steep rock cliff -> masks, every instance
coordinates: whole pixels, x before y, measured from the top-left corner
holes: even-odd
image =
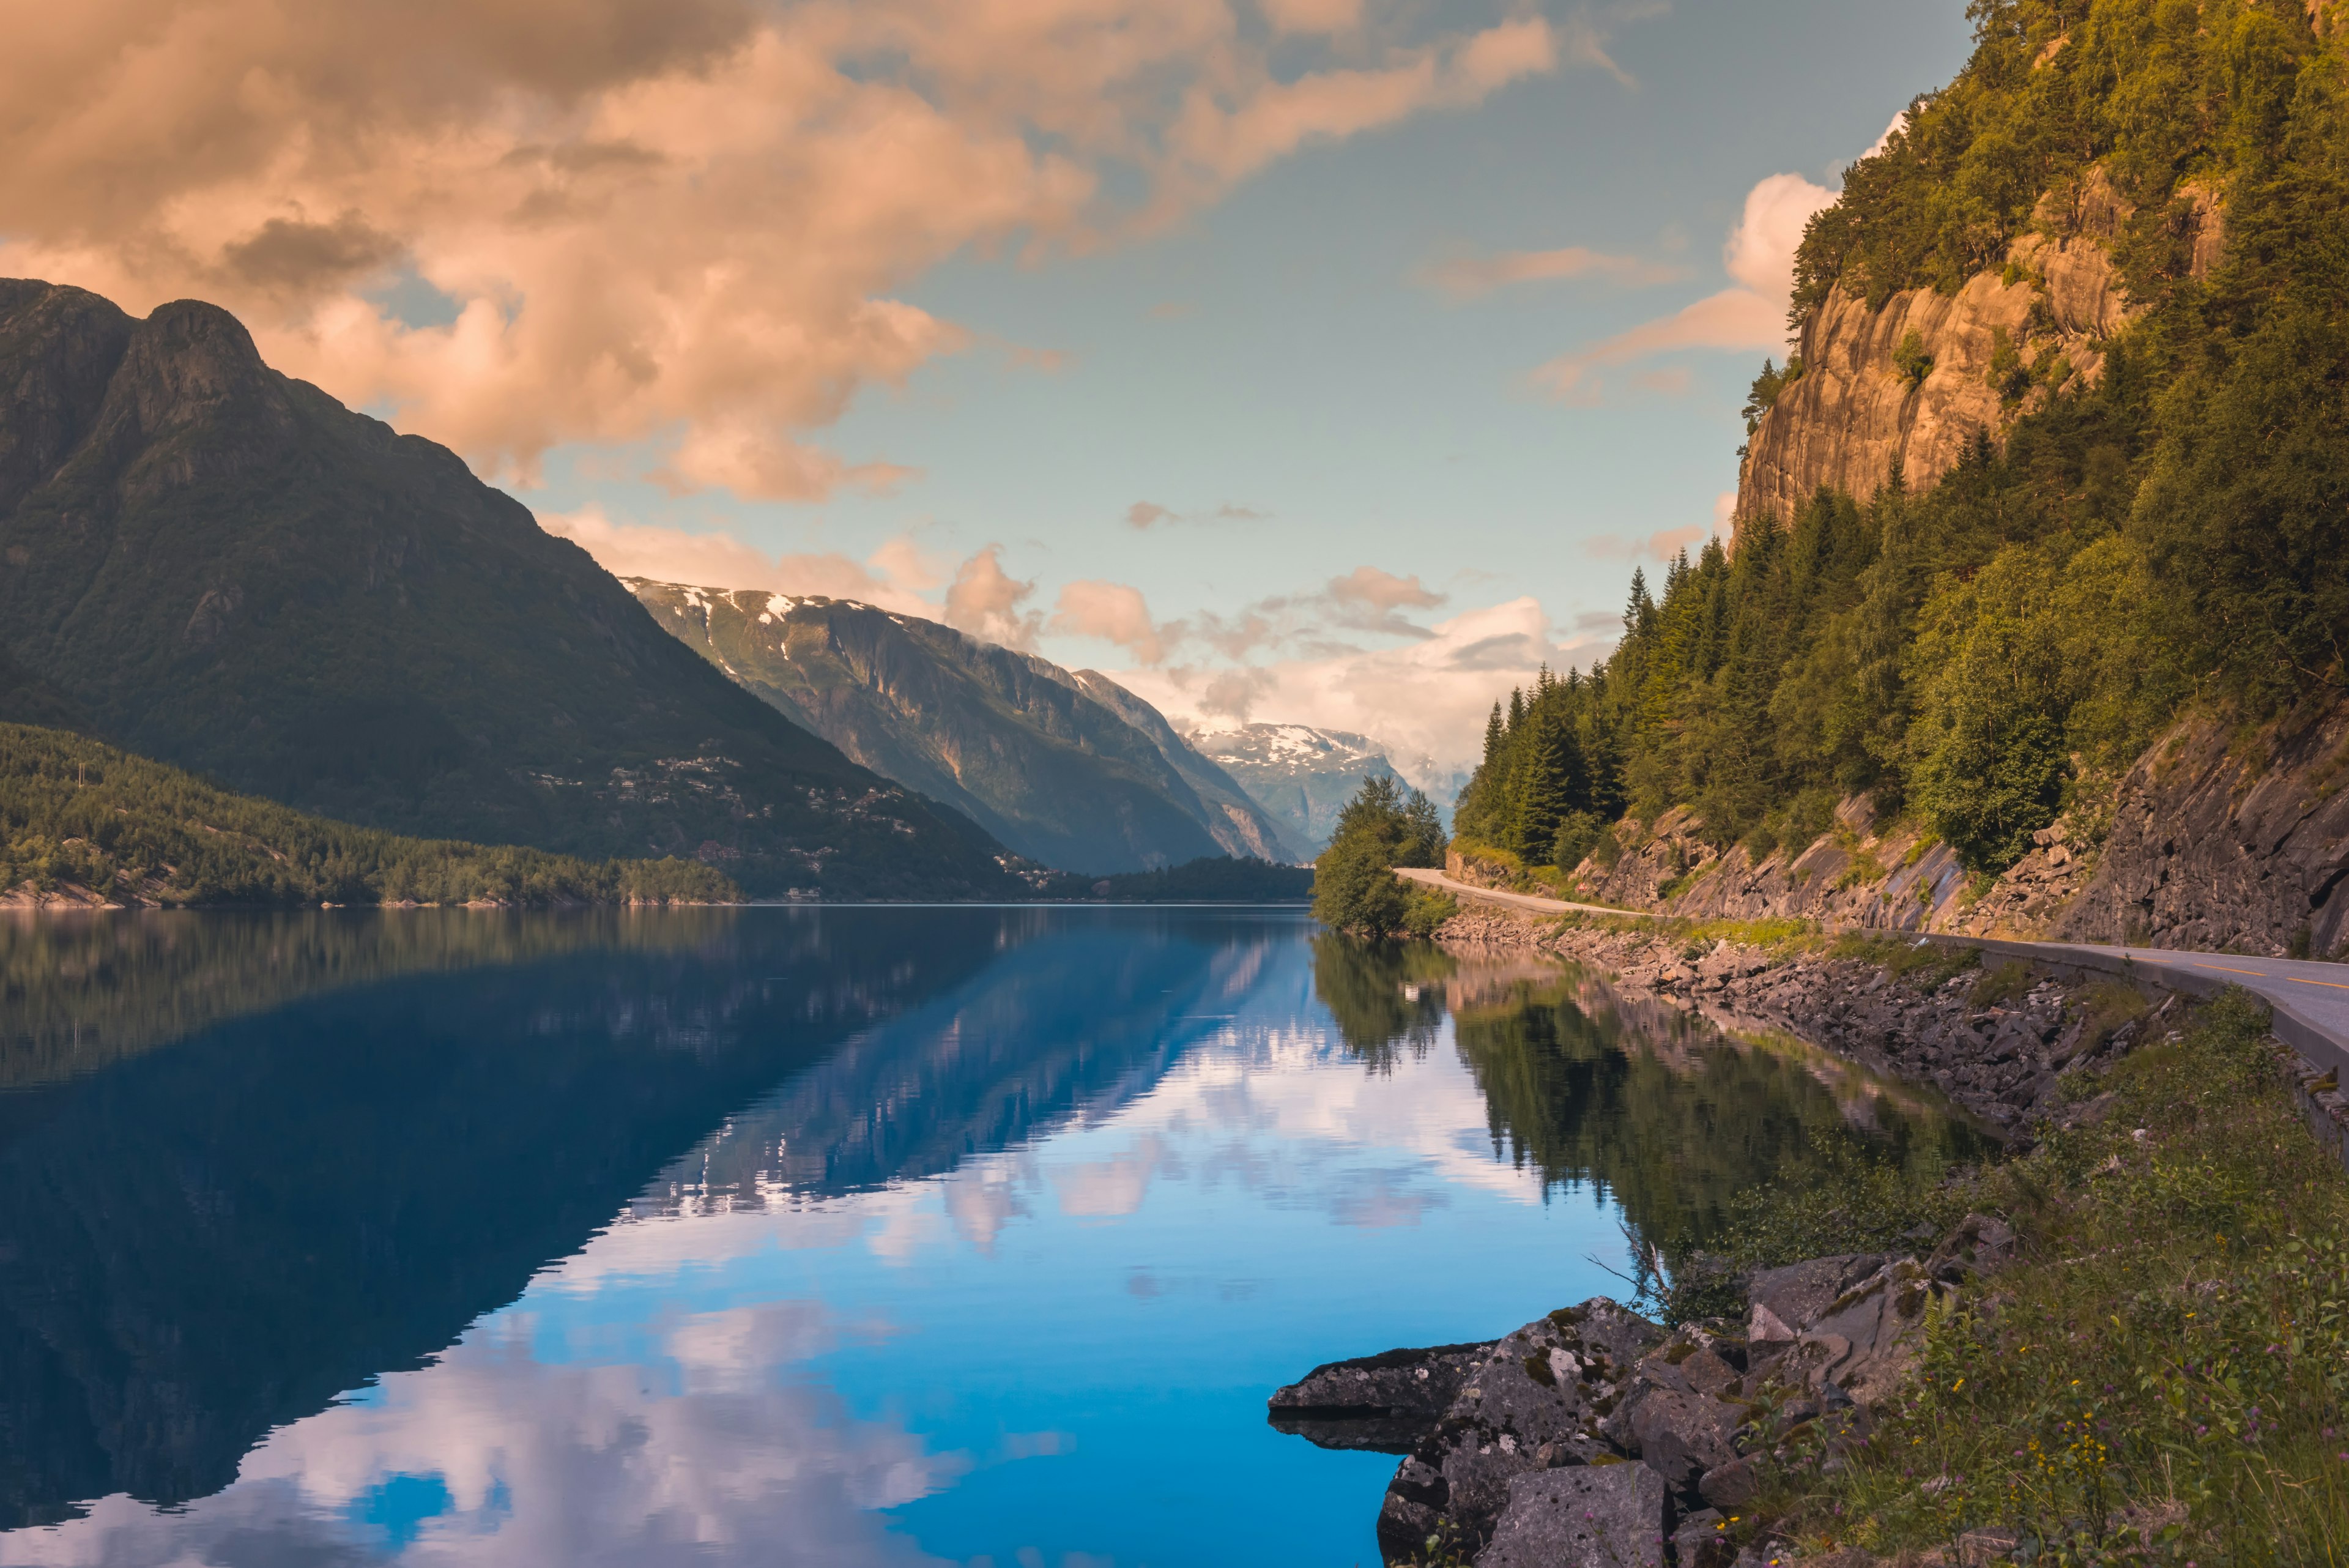
[[[2147,753],[2123,782],[2114,816],[2086,886],[2050,925],[2051,934],[2075,940],[2331,958],[2349,948],[2349,702],[2278,732],[2258,734],[2239,747],[2227,726],[2209,717],[2188,718]]]
[[[1981,431],[2000,439],[2013,419],[2070,388],[2094,385],[2101,377],[2107,342],[2139,312],[2129,303],[2111,250],[2133,212],[2099,169],[2040,202],[2032,231],[2013,242],[2004,268],[1978,274],[1953,296],[1928,288],[1903,290],[1872,309],[1864,296],[1841,284],[1802,322],[1797,355],[1803,373],[1779,393],[1754,432],[1741,471],[1736,514],[1742,521],[1770,512],[1785,521],[1822,487],[1843,489],[1865,503],[1899,469],[1911,489],[1929,485],[1954,466]],[[2223,243],[2223,219],[2212,192],[2189,189],[2181,216],[2195,276],[2208,275]],[[1920,358],[1900,352],[1913,333]]]

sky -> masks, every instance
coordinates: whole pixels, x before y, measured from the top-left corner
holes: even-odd
[[[865,599],[1120,679],[1183,722],[1294,722],[1361,732],[1447,767],[1470,756],[1489,704],[1543,664],[1588,666],[1616,630],[1630,573],[1725,526],[1744,389],[1765,354],[1784,358],[1785,296],[1800,225],[1913,96],[1952,76],[1968,44],[1961,0],[93,0],[18,19],[0,81],[0,273],[81,284],[138,312],[188,296],[236,310],[272,363],[410,431],[443,441],[617,573]]]

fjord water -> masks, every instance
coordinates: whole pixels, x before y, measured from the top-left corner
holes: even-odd
[[[875,908],[525,916],[465,911],[104,917],[0,926],[0,1563],[986,1564],[1374,1564],[1371,1528],[1391,1457],[1322,1451],[1265,1425],[1265,1395],[1320,1361],[1403,1345],[1490,1337],[1560,1304],[1621,1289],[1625,1227],[1663,1240],[1717,1231],[1730,1196],[1850,1138],[1927,1164],[1969,1153],[1971,1137],[1925,1097],[1783,1040],[1736,1034],[1563,967],[1350,946],[1289,911]]]

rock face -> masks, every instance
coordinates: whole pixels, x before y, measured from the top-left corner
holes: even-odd
[[[2066,818],[2036,834],[2032,850],[1984,889],[1973,889],[1953,854],[1913,822],[1879,823],[1865,796],[1843,802],[1834,828],[1811,843],[1755,858],[1741,845],[1722,852],[1703,839],[1700,819],[1678,807],[1651,824],[1620,824],[1613,865],[1587,860],[1575,872],[1585,898],[1698,919],[1814,919],[1834,926],[2332,958],[2349,953],[2349,701],[2302,713],[2290,732],[2271,731],[2240,751],[2222,719],[2189,715],[2156,742],[2120,783],[2101,843],[2087,824]],[[1506,873],[1454,852],[1447,870],[1471,885],[1508,886]],[[1720,980],[1725,953],[1699,977]],[[2256,771],[2242,753],[2266,759]]]
[[[1899,470],[1911,489],[1927,487],[1954,465],[1981,431],[1998,438],[2012,420],[2068,385],[2091,386],[2101,377],[2106,343],[2133,317],[2108,248],[2132,213],[2099,168],[2041,202],[2033,229],[2010,245],[2007,266],[1974,275],[1953,296],[1925,288],[1901,291],[1873,309],[1862,296],[1839,284],[1803,323],[1798,339],[1802,376],[1782,391],[1752,437],[1741,474],[1736,515],[1742,521],[1770,513],[1785,522],[1822,487],[1841,489],[1865,503]],[[2207,192],[2188,192],[2194,275],[2204,276],[2218,259],[2223,234],[2219,208]],[[1993,386],[1993,363],[2002,339],[2015,357],[2003,369],[2045,365],[2033,383]],[[1898,353],[1912,333],[1930,365],[1903,367]]]
[[[2149,750],[2123,782],[2112,826],[2085,887],[2052,923],[2052,934],[2072,940],[2327,958],[2349,949],[2349,703],[2341,703],[2292,733],[2266,737],[2255,751],[2270,759],[2258,773],[2230,751],[2229,730],[2214,720],[2189,719]]]
[[[1517,1476],[1566,1464],[1586,1464],[1614,1452],[1597,1428],[1620,1400],[1637,1360],[1663,1337],[1654,1325],[1602,1297],[1531,1323],[1493,1345],[1451,1406],[1401,1465],[1381,1512],[1378,1539],[1392,1562],[1418,1553],[1431,1538],[1482,1542],[1508,1501],[1510,1481]]]
[[[1509,1498],[1489,1543],[1475,1559],[1475,1568],[1663,1568],[1665,1538],[1658,1530],[1666,1504],[1664,1481],[1645,1465],[1623,1464],[1538,1471],[1512,1480]]]

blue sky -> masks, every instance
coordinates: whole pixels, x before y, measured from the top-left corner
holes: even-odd
[[[1070,580],[1104,580],[1140,588],[1154,622],[1234,615],[1268,596],[1303,597],[1360,566],[1417,580],[1444,602],[1401,607],[1419,624],[1532,595],[1569,658],[1588,658],[1620,607],[1638,544],[1667,531],[1713,527],[1718,497],[1735,487],[1740,403],[1762,353],[1742,348],[1664,353],[1615,376],[1589,405],[1547,397],[1531,379],[1538,367],[1725,287],[1723,247],[1756,182],[1786,171],[1828,186],[1913,95],[1947,78],[1963,57],[1968,27],[1954,0],[1823,0],[1770,6],[1682,2],[1619,24],[1607,46],[1624,78],[1585,66],[1517,82],[1470,110],[1441,111],[1282,161],[1166,235],[1040,264],[959,254],[904,294],[989,345],[928,362],[899,390],[868,389],[820,440],[853,462],[886,462],[919,470],[887,493],[767,505],[588,477],[609,467],[558,452],[532,504],[555,512],[598,504],[612,520],[726,532],[767,553],[839,552],[859,561],[904,538],[945,567],[991,544],[1041,607]],[[1429,286],[1425,274],[1447,258],[1572,246],[1646,263],[1655,280],[1534,280],[1460,300]],[[1036,646],[1057,661],[1133,672],[1134,649],[1053,629],[1048,617]],[[1362,723],[1370,707],[1316,704],[1309,683],[1299,711],[1259,700],[1250,717]],[[1164,655],[1197,693],[1231,659],[1196,646]],[[1136,683],[1171,710],[1185,706],[1182,683],[1142,670]],[[1315,624],[1319,643],[1373,649],[1396,643]],[[1293,644],[1247,650],[1258,668],[1314,656]],[[1399,743],[1444,744],[1438,733],[1401,722]],[[1137,504],[1173,514],[1143,529],[1126,521]]]
[[[1742,393],[1776,334],[1799,223],[1914,94],[1949,79],[1968,44],[1962,0],[474,0],[388,33],[358,8],[312,7],[288,26],[271,0],[125,0],[57,18],[0,65],[20,126],[0,131],[0,271],[85,285],[137,311],[192,294],[236,310],[273,364],[454,450],[620,574],[866,598],[1121,678],[1179,718],[1313,722],[1454,762],[1474,743],[1486,704],[1544,661],[1584,663],[1601,649],[1633,565],[1709,531],[1733,481]]]

